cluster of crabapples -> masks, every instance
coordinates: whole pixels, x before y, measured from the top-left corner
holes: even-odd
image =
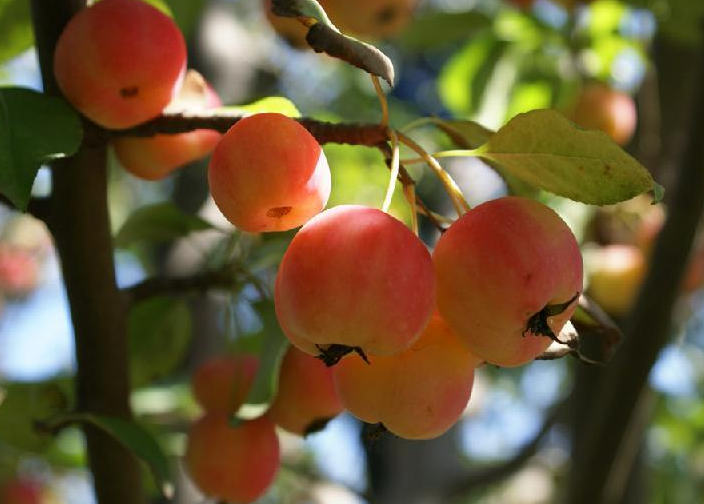
[[[207,175],[212,197],[224,216],[238,229],[254,233],[283,231],[301,227],[286,250],[277,275],[274,298],[278,322],[291,344],[281,366],[278,394],[270,409],[261,417],[234,425],[228,420],[244,401],[258,366],[257,360],[242,355],[216,359],[203,365],[193,377],[194,392],[205,413],[190,429],[184,463],[196,484],[206,495],[233,502],[251,502],[264,492],[274,478],[280,459],[275,425],[300,435],[316,430],[344,409],[367,423],[379,423],[399,437],[425,440],[443,434],[459,419],[470,398],[476,366],[484,362],[500,366],[519,366],[542,354],[573,313],[582,285],[582,258],[574,235],[556,213],[536,201],[509,196],[484,203],[462,215],[443,233],[431,255],[424,243],[403,223],[379,209],[345,204],[325,210],[331,188],[331,173],[320,144],[300,123],[281,114],[261,113],[238,120],[224,135],[208,131],[140,139],[123,137],[113,145],[124,166],[143,178],[158,179],[176,167],[213,149]],[[182,35],[169,17],[140,0],[101,0],[71,18],[56,46],[54,69],[58,85],[67,99],[90,120],[111,130],[127,129],[167,111],[217,106],[220,102],[200,76],[186,73],[186,50]]]

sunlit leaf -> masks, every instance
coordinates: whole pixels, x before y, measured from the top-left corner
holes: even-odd
[[[589,131],[581,130],[559,113],[551,110],[537,110],[524,114],[520,114],[510,121],[476,151],[480,156],[498,163],[513,175],[532,185],[561,196],[585,203],[600,205],[612,204],[629,199],[637,195],[654,189],[654,182],[649,172],[601,131]]]
[[[30,47],[33,42],[33,37],[30,14],[30,3],[26,0],[0,0],[0,63],[18,55]]]

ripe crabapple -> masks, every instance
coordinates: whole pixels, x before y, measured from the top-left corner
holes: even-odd
[[[371,356],[369,365],[360,359],[345,357],[333,369],[335,382],[340,398],[346,409],[355,416],[368,423],[381,423],[391,432],[400,437],[410,439],[430,439],[441,435],[457,422],[469,401],[474,379],[474,369],[479,361],[450,329],[440,316],[434,315],[421,337],[408,349],[392,356]]]
[[[0,487],[0,503],[5,504],[41,504],[45,502],[44,497],[44,490],[43,485],[39,482],[34,480],[16,477],[4,482]]]
[[[580,126],[586,129],[598,129],[604,132],[620,145],[625,145],[631,138],[636,128],[637,114],[634,102],[630,95],[612,88],[602,83],[589,83],[580,92],[570,114],[573,121]]]
[[[259,363],[258,359],[252,355],[240,354],[215,356],[204,362],[195,370],[192,379],[192,385],[193,393],[197,401],[206,412],[235,413],[244,402],[255,377]]]
[[[54,71],[58,85],[65,96],[79,111],[93,121],[105,127],[117,129],[127,128],[157,116],[178,92],[186,69],[186,47],[184,38],[173,20],[154,7],[140,0],[102,0],[80,11],[68,22],[57,43],[54,55]]]
[[[561,218],[547,206],[529,199],[517,197],[504,197],[481,204],[458,219],[440,238],[433,253],[437,282],[437,307],[448,325],[463,339],[474,354],[487,362],[501,366],[517,366],[532,360],[551,344],[550,332],[557,336],[576,308],[576,298],[582,290],[582,258],[575,237]],[[557,306],[570,302],[563,310]]]
[[[340,346],[359,350],[372,355],[390,355],[408,348],[418,337],[426,326],[434,307],[434,279],[432,261],[424,244],[400,221],[377,209],[352,205],[330,208],[309,221],[293,238],[280,264],[275,287],[275,306],[278,320],[284,333],[296,347],[313,355],[330,355],[330,351]]]
[[[631,307],[645,276],[647,265],[646,257],[642,250],[632,245],[618,245],[614,244],[603,247],[590,253],[588,262],[593,265],[589,270],[588,295],[607,312],[613,315],[625,315]]]
[[[189,474],[198,488],[208,497],[233,503],[250,503],[263,494],[272,482],[280,464],[279,443],[273,422],[266,416],[242,423],[236,427],[232,427],[229,423],[227,414],[216,412],[207,414],[194,423],[188,433],[187,444],[184,461]]]
[[[38,259],[30,252],[20,247],[16,247],[5,243],[0,243],[0,292],[10,298],[17,298],[26,296],[36,287],[39,281],[40,273],[40,265]]]
[[[296,121],[278,113],[261,113],[241,119],[230,128],[217,145],[212,155],[208,171],[210,190],[216,204],[227,219],[239,229],[250,232],[283,231],[300,226],[324,208],[330,193],[330,171],[324,153],[315,138]]]
[[[157,180],[165,177],[175,169],[205,156],[212,151],[222,135],[217,131],[206,129],[200,129],[189,132],[171,135],[167,134],[158,134],[152,137],[119,137],[113,140],[113,147],[121,165],[128,171],[140,178],[147,180]],[[165,108],[163,112],[195,112],[220,106],[221,102],[218,96],[197,71],[188,70],[183,85],[177,97]]]
[[[343,411],[343,407],[338,396],[333,382],[332,369],[326,367],[322,361],[291,346],[287,351],[283,358],[280,370],[277,395],[268,413],[276,424],[286,430],[295,434],[306,435],[323,429],[328,421]]]

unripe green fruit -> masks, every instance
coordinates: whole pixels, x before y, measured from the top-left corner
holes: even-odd
[[[481,204],[463,215],[440,238],[433,254],[437,283],[437,307],[447,324],[461,337],[477,357],[499,366],[517,366],[531,361],[550,345],[551,339],[528,329],[531,320],[535,320],[548,305],[558,305],[573,300],[561,313],[544,317],[547,327],[543,332],[550,330],[557,335],[576,308],[576,296],[582,292],[582,258],[575,237],[561,218],[550,208],[530,199],[515,197],[504,197]]]
[[[192,385],[193,393],[197,401],[206,412],[213,412],[232,413],[236,412],[246,399],[258,369],[259,361],[254,355],[224,355],[214,357],[202,363],[195,371],[192,378]]]
[[[441,435],[457,422],[469,401],[474,379],[474,369],[479,362],[439,316],[435,315],[421,336],[409,349],[391,356],[370,357],[369,365],[358,358],[346,357],[333,368],[336,388],[345,408],[358,418],[369,423],[381,423],[392,433],[405,439],[430,439]]]
[[[177,168],[205,156],[212,151],[222,135],[216,131],[208,129],[200,129],[185,133],[175,134],[158,134],[152,137],[119,137],[112,142],[115,153],[123,167],[137,177],[147,180],[157,180],[165,177]],[[209,108],[215,108],[221,105],[220,98],[197,71],[189,70],[179,94],[163,111],[168,113],[185,112],[201,112]]]
[[[320,360],[299,350],[292,346],[287,351],[283,358],[280,370],[277,394],[268,414],[277,425],[294,434],[303,435],[309,434],[322,429],[328,421],[343,411],[343,407],[338,396],[333,382],[332,369],[328,367]]]
[[[435,283],[431,259],[425,246],[404,224],[378,209],[351,205],[329,209],[314,218],[299,231],[291,242],[280,264],[275,287],[275,308],[281,328],[292,343],[307,353],[318,355],[330,345],[358,348],[371,355],[390,355],[406,349],[419,337],[433,312]]]
[[[281,114],[273,113],[261,113],[241,119],[228,130],[214,150],[208,170],[209,185],[214,201],[227,219],[239,229],[250,232],[283,231],[300,226],[324,208],[330,193],[330,171],[324,153],[315,138],[297,122]]]
[[[78,12],[67,24],[58,41],[54,55],[54,72],[58,85],[69,102],[88,118],[104,127],[118,129],[131,127],[159,115],[177,93],[186,70],[186,48],[184,39],[174,21],[151,5],[139,0],[102,0]]]
[[[206,496],[236,504],[252,502],[262,495],[273,481],[280,464],[279,444],[274,425],[267,416],[242,423],[236,427],[230,427],[227,414],[217,412],[207,414],[195,423],[189,431],[185,456],[185,464],[188,472],[196,485]]]

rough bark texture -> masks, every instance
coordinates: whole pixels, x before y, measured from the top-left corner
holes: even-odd
[[[82,411],[130,419],[126,319],[126,304],[116,285],[112,242],[107,203],[106,145],[88,127],[83,144],[75,156],[56,163],[52,171],[52,191],[48,221],[59,254],[74,327],[77,365],[76,386],[77,407]],[[113,438],[89,426],[85,430],[89,462],[99,504],[139,504],[145,502],[138,461]],[[50,94],[59,94],[52,73],[52,57],[55,43],[65,23],[83,2],[72,0],[51,1],[32,0],[32,12],[37,46],[45,90]]]

